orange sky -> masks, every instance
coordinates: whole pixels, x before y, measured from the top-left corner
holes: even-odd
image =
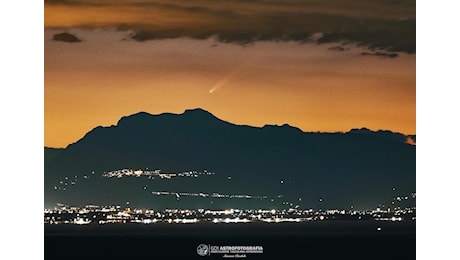
[[[123,33],[110,31],[80,31],[86,41],[78,44],[50,41],[53,31],[46,31],[45,36],[45,146],[64,147],[82,137],[86,132],[99,125],[114,125],[120,117],[141,111],[152,113],[173,112],[180,113],[189,108],[202,107],[230,123],[256,125],[289,123],[306,131],[346,131],[352,128],[365,127],[372,129],[386,129],[410,134],[415,133],[415,55],[402,55],[396,59],[361,56],[360,51],[336,52],[328,50],[329,45],[315,45],[286,42],[281,43],[263,42],[244,47],[237,45],[216,43],[211,40],[202,41],[185,39],[154,41],[142,43],[114,40],[123,37]],[[213,92],[209,91],[217,85],[221,87]]]
[[[287,123],[307,131],[347,131],[353,128],[367,127],[374,130],[383,129],[409,134],[415,134],[416,105],[415,54],[398,53],[399,57],[393,58],[360,55],[370,50],[352,44],[344,45],[345,51],[329,50],[342,43],[315,44],[286,41],[258,41],[245,45],[219,42],[216,38],[196,39],[175,36],[170,39],[154,40],[138,42],[128,39],[135,32],[129,29],[117,30],[110,26],[117,21],[127,23],[140,21],[143,16],[137,15],[142,8],[138,6],[115,6],[110,8],[110,17],[97,12],[99,7],[54,5],[45,11],[45,147],[65,147],[83,137],[86,132],[99,125],[106,126],[116,124],[120,117],[143,111],[155,114],[166,112],[181,113],[186,109],[200,107],[229,122],[258,126]],[[192,21],[205,22],[214,11],[199,12],[191,11],[180,19],[166,13],[157,16],[147,12],[141,13],[153,23],[148,26],[170,26]],[[52,40],[54,33],[71,32],[83,41],[76,43],[61,42]],[[351,12],[365,14],[361,9],[326,9],[330,12]],[[201,30],[199,24],[189,33],[193,36]],[[189,10],[168,7],[170,12]],[[405,16],[411,13],[400,13]]]

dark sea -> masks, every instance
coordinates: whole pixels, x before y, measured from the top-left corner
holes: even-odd
[[[360,221],[315,221],[296,223],[217,223],[175,224],[159,223],[146,225],[142,224],[70,225],[44,225],[45,259],[361,259],[416,259],[416,221],[404,222]],[[202,244],[207,249],[223,246],[259,246],[263,247],[263,253],[212,253],[201,251],[204,256],[198,254],[197,247]]]

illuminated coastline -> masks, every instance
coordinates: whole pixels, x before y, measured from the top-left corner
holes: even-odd
[[[73,207],[60,204],[53,209],[45,209],[44,214],[44,224],[73,224],[77,225],[92,224],[111,224],[115,223],[122,224],[130,223],[151,224],[159,223],[180,224],[190,224],[202,222],[221,223],[242,223],[261,222],[270,223],[320,221],[348,220],[399,221],[415,221],[416,217],[416,207],[401,208],[401,207],[383,209],[379,208],[367,210],[354,210],[332,209],[327,210],[299,209],[292,208],[288,209],[228,209],[222,210],[196,209],[168,209],[162,210],[140,209],[123,208],[120,206],[104,206],[88,205],[84,207]]]

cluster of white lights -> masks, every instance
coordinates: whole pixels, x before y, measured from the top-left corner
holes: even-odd
[[[199,171],[188,171],[177,173],[162,173],[159,169],[151,171],[147,169],[146,170],[138,169],[137,170],[131,169],[123,169],[119,170],[106,172],[101,176],[108,178],[114,178],[114,177],[118,178],[134,176],[135,177],[145,176],[154,177],[165,178],[170,179],[174,177],[197,177],[201,175],[213,175],[213,172],[209,172],[205,169],[203,172]]]
[[[177,196],[175,197],[179,198],[182,196],[187,197],[204,197],[202,198],[210,197],[215,198],[244,199],[253,199],[262,200],[271,199],[273,202],[275,198],[270,197],[266,195],[259,195],[237,194],[228,194],[212,193],[212,194],[200,192],[198,193],[188,192],[184,192],[162,191],[152,191],[151,193],[154,195],[161,196],[170,195]],[[279,195],[275,197],[278,198],[282,197],[282,195]]]
[[[317,221],[333,219],[341,219],[341,215],[348,214],[356,219],[372,219],[380,221],[392,221],[415,220],[415,207],[402,209],[397,207],[396,210],[376,208],[378,209],[364,211],[331,209],[318,211],[311,209],[306,210],[288,209],[230,209],[221,210],[199,209],[195,210],[185,209],[167,209],[159,211],[146,209],[138,209],[122,208],[119,206],[95,206],[91,205],[83,208],[65,206],[61,204],[61,208],[45,209],[45,224],[70,224],[81,225],[88,224],[93,222],[101,224],[112,223],[131,223],[152,224],[161,222],[166,223],[173,223],[184,224],[202,222],[225,223],[238,223],[261,222],[273,223],[292,222]]]
[[[241,219],[238,217],[236,218],[215,218],[211,221],[214,223],[247,223],[252,221],[246,218]]]

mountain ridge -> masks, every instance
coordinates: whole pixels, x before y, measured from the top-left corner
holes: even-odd
[[[52,160],[46,160],[45,167],[45,201],[85,203],[119,203],[120,198],[113,198],[123,188],[124,199],[135,205],[155,205],[165,207],[179,203],[192,207],[203,206],[200,201],[178,201],[166,202],[137,191],[146,180],[134,182],[128,178],[113,183],[100,177],[105,172],[124,168],[139,169],[159,169],[169,172],[209,169],[217,174],[211,177],[200,182],[189,180],[154,181],[154,186],[166,190],[180,189],[186,191],[217,193],[224,191],[239,194],[254,193],[275,196],[282,194],[287,198],[301,197],[304,207],[322,206],[365,205],[384,203],[393,186],[406,193],[415,192],[415,146],[407,144],[402,134],[385,131],[374,131],[364,128],[335,133],[304,132],[286,124],[280,126],[268,125],[257,127],[233,124],[219,119],[203,109],[192,109],[180,114],[165,113],[157,115],[141,112],[120,119],[117,125],[94,128],[78,141],[59,152]],[[76,189],[72,194],[67,188],[65,192],[54,189],[64,176],[81,176],[92,172],[99,176],[99,180],[82,190]],[[213,207],[233,206],[237,207],[249,202],[233,201],[220,204],[211,200]],[[318,197],[326,198],[319,206]]]
[[[87,132],[84,136],[75,142],[69,144],[63,148],[59,147],[55,147],[45,146],[45,148],[60,149],[66,149],[67,147],[76,143],[80,140],[84,138],[89,133],[97,129],[104,128],[116,127],[134,118],[142,117],[143,118],[153,118],[165,116],[169,117],[180,116],[185,116],[191,114],[200,115],[203,119],[205,115],[216,120],[235,126],[239,126],[262,129],[265,128],[288,128],[305,133],[314,134],[312,133],[329,134],[351,133],[364,134],[368,134],[372,133],[378,135],[387,134],[389,135],[394,134],[400,136],[404,136],[404,138],[411,138],[415,140],[415,134],[405,134],[386,129],[372,130],[366,127],[352,128],[346,132],[342,131],[328,132],[324,131],[305,131],[295,126],[293,126],[287,123],[279,124],[266,124],[260,127],[242,124],[237,124],[226,121],[217,117],[208,111],[201,108],[185,109],[183,113],[176,113],[166,112],[158,114],[152,114],[148,112],[144,111],[140,111],[131,115],[123,116],[119,119],[115,125],[105,126],[100,125],[95,127]]]

